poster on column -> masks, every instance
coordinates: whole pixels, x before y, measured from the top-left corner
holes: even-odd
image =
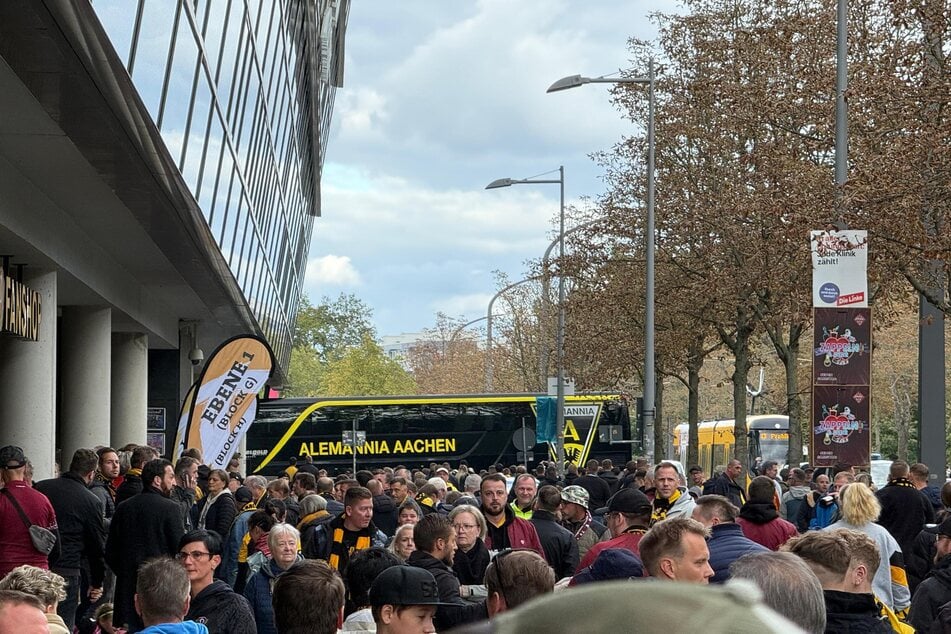
[[[867,231],[859,230],[846,230],[842,231],[811,231],[811,247],[813,270],[813,308],[837,307],[868,307],[867,267],[868,245]]]
[[[224,469],[236,451],[240,441],[254,421],[257,407],[257,395],[264,387],[271,374],[274,364],[273,354],[266,342],[259,337],[247,335],[233,338],[222,344],[208,359],[197,382],[184,433],[184,447],[200,449],[205,464],[211,467]]]
[[[855,466],[869,466],[870,456],[870,439],[869,419],[870,405],[869,390],[867,386],[813,386],[813,395],[810,446],[813,466],[834,466],[840,463],[846,463]]]
[[[814,312],[813,385],[869,385],[871,373],[871,310],[867,308],[816,308]]]

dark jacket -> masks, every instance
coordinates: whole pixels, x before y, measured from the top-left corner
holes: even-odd
[[[97,470],[97,474],[88,488],[95,495],[102,501],[104,506],[105,518],[108,520],[113,516],[116,504],[115,500],[116,490],[112,485],[111,481],[104,479]],[[107,527],[109,522],[106,522]]]
[[[304,517],[298,526],[300,534],[301,551],[305,558],[314,559],[319,558],[316,549],[315,534],[317,526],[331,521],[335,518],[325,510],[321,510]]]
[[[738,524],[730,522],[716,525],[711,528],[711,535],[708,541],[709,557],[709,563],[715,574],[710,580],[711,583],[723,583],[730,578],[729,566],[734,561],[745,554],[759,552],[767,552],[767,548],[747,538]]]
[[[935,523],[934,509],[926,496],[905,479],[899,479],[890,482],[875,494],[883,507],[877,523],[886,528],[899,544],[903,552],[911,550],[915,539],[926,523]]]
[[[386,536],[390,537],[394,535],[398,525],[398,510],[394,500],[389,495],[377,495],[372,498],[373,506],[373,522]]]
[[[910,552],[903,552],[909,591],[913,595],[918,586],[928,575],[933,568],[936,551],[936,534],[922,530],[916,538]]]
[[[778,512],[772,503],[761,503],[747,502],[741,509],[737,522],[741,527],[744,535],[751,540],[771,550],[776,551],[789,539],[797,534],[797,529],[793,524],[779,517]]]
[[[929,632],[932,625],[937,619],[940,608],[951,600],[951,555],[946,555],[937,561],[934,568],[926,579],[920,583],[913,597],[909,611],[908,622],[919,632]]]
[[[735,506],[740,507],[745,503],[746,497],[743,488],[736,483],[725,473],[721,473],[716,478],[712,478],[704,483],[703,495],[713,494],[720,495],[729,499]]]
[[[272,604],[272,596],[273,586],[279,576],[284,572],[273,560],[269,560],[259,571],[251,576],[244,589],[244,596],[247,600],[253,612],[258,634],[277,634]]]
[[[486,570],[490,562],[489,552],[481,538],[477,538],[475,544],[468,552],[464,552],[460,549],[455,552],[452,568],[461,585],[483,585]]]
[[[220,580],[215,580],[192,599],[188,612],[185,618],[207,626],[208,630],[217,634],[256,634],[257,630],[253,613],[247,599],[233,591],[228,584]]]
[[[123,502],[142,492],[143,488],[143,483],[140,475],[141,469],[137,475],[127,471],[122,482],[119,486],[116,491],[115,503],[116,507]]]
[[[580,559],[578,545],[572,533],[557,523],[554,513],[536,509],[530,522],[534,525],[545,553],[545,558],[554,571],[556,579],[573,576],[577,568]]]
[[[437,631],[446,631],[458,625],[484,620],[488,618],[487,609],[485,603],[473,604],[466,604],[461,598],[459,590],[460,585],[459,581],[448,565],[434,557],[429,553],[417,550],[411,553],[407,561],[408,565],[428,570],[436,580],[440,602],[456,604],[452,606],[441,606],[437,608],[434,623]]]
[[[937,618],[931,628],[931,634],[951,634],[951,604],[946,604],[939,610]]]
[[[216,531],[224,540],[229,534],[230,530],[237,515],[237,509],[233,495],[227,490],[221,493],[212,504],[205,517],[204,529]],[[206,496],[193,507],[191,513],[191,521],[194,528],[199,528],[199,521],[205,506],[209,503],[210,497]]]
[[[882,616],[872,594],[851,593],[831,590],[823,590],[826,607],[826,627],[825,634],[894,634],[892,629],[886,618]]]
[[[589,501],[588,508],[593,511],[599,508],[606,506],[608,498],[612,495],[608,482],[597,475],[587,475],[578,477],[574,484],[583,488],[589,493]]]
[[[599,474],[598,478],[599,477],[607,483],[609,487],[610,493],[612,495],[618,490],[620,482],[619,477],[612,471],[606,471]]]
[[[296,526],[301,521],[301,512],[299,502],[290,497],[283,499],[286,510],[286,515],[285,519],[286,523]]]
[[[180,538],[185,535],[177,504],[150,485],[141,493],[118,505],[110,525],[105,554],[107,564],[116,576],[116,587],[114,601],[114,623],[118,625],[125,623],[132,625],[131,634],[142,627],[134,608],[133,598],[139,565],[148,559],[163,555],[173,556],[177,551]]]
[[[194,508],[196,495],[194,489],[189,490],[176,484],[172,489],[169,498],[177,504],[182,515],[183,525],[186,531],[194,530],[195,526],[192,520],[192,512]],[[228,535],[222,535],[223,539]]]
[[[104,550],[107,533],[104,521],[104,510],[101,500],[87,488],[86,482],[79,476],[67,471],[59,477],[42,481],[35,485],[35,489],[45,495],[50,501],[56,514],[61,549],[60,556],[52,570],[68,576],[79,576],[83,558],[89,562],[90,582],[93,587],[101,588],[104,576]]]
[[[488,522],[488,530],[485,540],[486,547],[490,550],[501,550],[505,548],[527,548],[535,550],[540,556],[545,557],[545,553],[535,528],[530,522],[516,517],[510,505],[506,504],[504,507],[505,521],[502,526],[497,528]],[[493,533],[500,538],[493,543]]]

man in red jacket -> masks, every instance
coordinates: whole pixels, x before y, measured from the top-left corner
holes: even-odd
[[[507,503],[507,491],[505,476],[496,473],[487,475],[482,481],[480,487],[482,510],[486,520],[488,529],[484,545],[491,551],[500,551],[508,548],[519,549],[533,549],[544,558],[545,554],[535,527],[528,521],[518,518]]]
[[[771,478],[764,476],[758,476],[752,480],[748,492],[748,501],[742,506],[736,523],[740,525],[743,533],[747,538],[771,550],[776,551],[789,539],[798,534],[795,525],[781,518],[774,503],[775,491],[774,482]]]
[[[48,570],[50,563],[56,563],[60,554],[60,542],[55,512],[48,498],[28,485],[25,479],[27,460],[21,448],[16,446],[5,446],[0,451],[0,475],[5,485],[0,496],[0,523],[3,527],[3,538],[0,542],[0,577],[4,576],[14,568],[21,565],[29,565]],[[30,536],[28,524],[35,524],[56,533],[57,537],[53,550],[48,555],[37,550]]]
[[[627,488],[619,491],[609,499],[605,517],[612,535],[616,535],[612,539],[600,542],[589,549],[579,565],[579,571],[593,564],[598,555],[604,550],[612,548],[624,548],[639,556],[639,542],[647,531],[651,518],[652,506],[646,495],[637,489]]]

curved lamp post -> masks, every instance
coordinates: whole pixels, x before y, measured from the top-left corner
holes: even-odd
[[[655,364],[654,339],[655,335],[654,302],[654,279],[655,224],[654,197],[655,171],[654,94],[654,71],[653,60],[649,61],[647,77],[622,77],[618,78],[602,77],[591,78],[575,75],[562,78],[555,82],[547,89],[549,93],[578,87],[589,83],[640,84],[647,85],[649,90],[648,133],[648,164],[647,209],[645,261],[646,288],[645,295],[645,346],[643,408],[645,443],[645,453],[653,458],[654,448],[655,386]]]
[[[565,323],[565,291],[564,276],[559,274],[558,291],[558,300],[559,308],[556,338],[557,387],[556,392],[556,403],[557,415],[556,430],[557,444],[556,452],[558,476],[562,475],[564,471],[564,405],[565,401],[564,386],[564,345]],[[559,165],[559,179],[518,179],[504,178],[493,181],[487,185],[485,189],[492,189],[521,184],[558,184],[560,188],[560,206],[558,239],[559,247],[559,258],[564,259],[565,218],[564,187],[564,167]],[[487,378],[491,379],[490,374],[490,363],[487,367]],[[491,356],[491,345],[488,352]],[[487,381],[487,389],[491,382]],[[491,316],[491,302],[489,313]],[[491,327],[487,330],[491,334]]]

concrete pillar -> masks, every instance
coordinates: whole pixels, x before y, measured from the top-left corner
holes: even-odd
[[[55,446],[57,351],[57,277],[55,271],[32,271],[26,268],[23,283],[38,292],[41,299],[41,315],[38,341],[24,341],[0,335],[0,400],[0,443],[20,446],[33,465],[36,482],[54,476]]]
[[[90,448],[108,443],[110,438],[111,370],[111,309],[105,307],[69,306],[62,308],[61,314],[59,348],[60,360],[60,401],[58,445],[61,451],[61,458],[66,468],[75,449],[85,447]]]
[[[110,445],[117,448],[129,443],[146,444],[146,424],[148,388],[148,342],[146,334],[136,333],[112,333],[111,420]]]

